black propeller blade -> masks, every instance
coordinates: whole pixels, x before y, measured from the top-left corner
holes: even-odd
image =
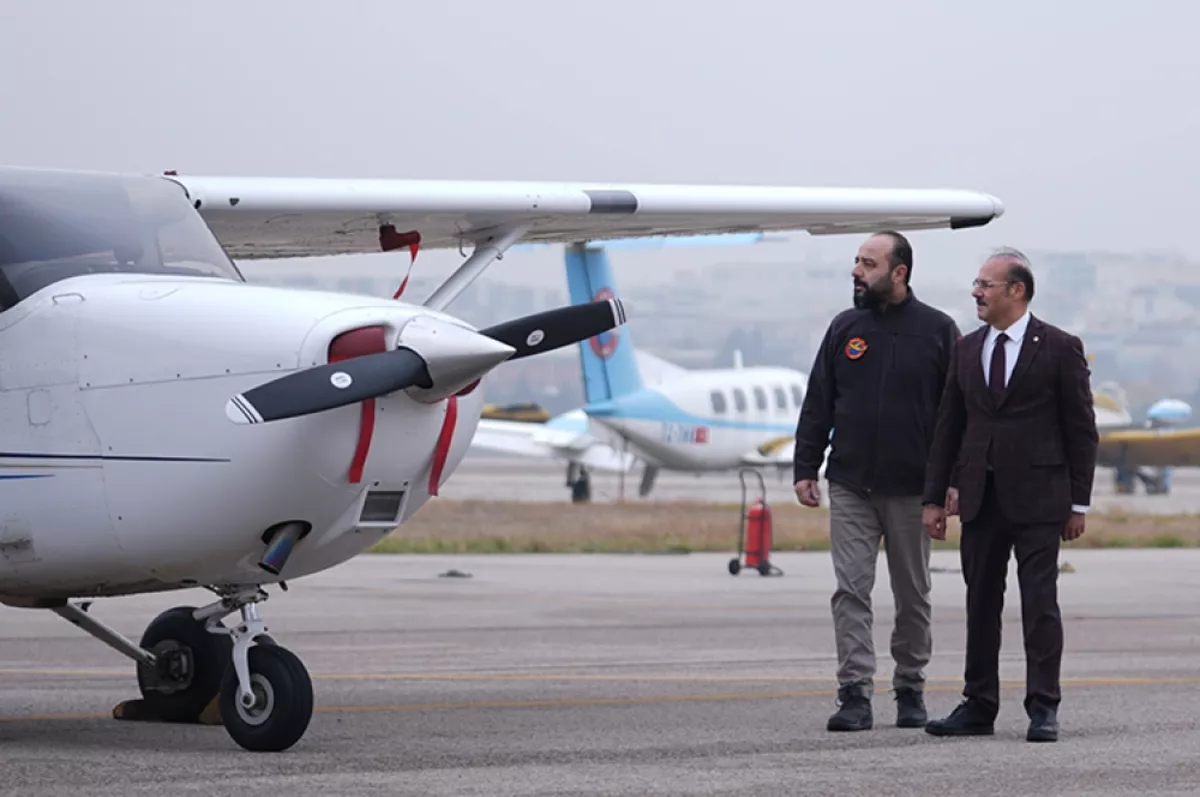
[[[234,423],[255,424],[313,413],[359,402],[410,387],[432,388],[432,380],[424,360],[409,348],[400,348],[390,351],[363,356],[302,370],[263,384],[233,398],[227,403],[226,414]]]
[[[613,298],[576,305],[572,305],[529,315],[479,330],[482,334],[517,349],[516,353],[509,357],[509,361],[556,349],[585,340],[625,323],[627,319],[623,305],[619,299]]]

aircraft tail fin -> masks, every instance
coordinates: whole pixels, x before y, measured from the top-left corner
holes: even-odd
[[[593,404],[607,401],[641,390],[642,384],[632,337],[627,324],[578,343],[586,403]],[[565,260],[569,295],[572,305],[616,296],[615,285],[606,251],[600,244],[578,243],[566,247]]]
[[[1093,385],[1092,389],[1095,414],[1098,426],[1102,428],[1122,427],[1132,423],[1132,417],[1129,410],[1129,404],[1127,396],[1123,388],[1115,382],[1102,382]]]
[[[1118,382],[1106,381],[1093,385],[1093,399],[1096,407],[1115,412],[1125,412],[1128,408],[1128,398],[1123,388]]]

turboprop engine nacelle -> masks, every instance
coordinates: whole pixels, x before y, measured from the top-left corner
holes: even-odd
[[[1165,427],[1181,425],[1190,419],[1192,412],[1191,405],[1187,402],[1176,399],[1162,399],[1151,406],[1147,413],[1148,422],[1153,427]]]

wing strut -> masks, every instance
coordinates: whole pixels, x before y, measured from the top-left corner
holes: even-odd
[[[505,251],[519,241],[530,228],[529,223],[498,226],[492,234],[476,244],[474,251],[462,265],[426,299],[424,306],[441,311],[469,286],[493,261],[501,257]]]

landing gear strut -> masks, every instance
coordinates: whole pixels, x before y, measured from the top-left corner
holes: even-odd
[[[143,700],[152,715],[163,722],[197,723],[216,700],[226,732],[243,748],[253,751],[283,751],[295,744],[307,730],[314,709],[311,677],[295,654],[275,643],[258,613],[258,604],[268,597],[258,586],[234,589],[215,590],[221,599],[202,608],[178,607],[163,612],[149,624],[138,645],[86,612],[86,606],[68,604],[52,608],[58,614],[137,662],[137,677]],[[232,628],[224,626],[222,618],[239,611],[242,621]]]
[[[567,465],[566,485],[571,488],[571,498],[573,503],[588,503],[591,499],[591,488],[589,471],[585,466],[572,462]]]
[[[1136,493],[1136,485],[1139,480],[1142,484],[1147,495],[1162,495],[1169,494],[1171,485],[1171,467],[1136,467],[1118,466],[1114,471],[1114,484],[1115,492],[1128,495]]]

